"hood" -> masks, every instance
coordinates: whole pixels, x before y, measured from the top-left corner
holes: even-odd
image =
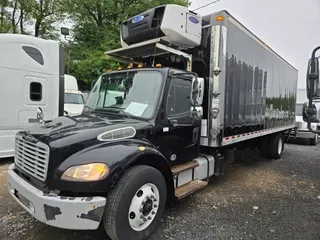
[[[85,104],[64,104],[64,110],[69,114],[78,114],[82,113],[82,112],[84,105]]]
[[[297,130],[302,130],[309,131],[308,129],[307,122],[303,121],[303,117],[301,116],[296,116],[296,124]],[[311,128],[312,126],[315,130],[317,128],[315,127],[319,124],[315,123],[311,123]]]
[[[81,148],[85,148],[101,142],[97,140],[98,135],[104,132],[130,126],[136,129],[136,135],[152,126],[149,122],[128,118],[124,116],[115,114],[106,114],[85,113],[71,116],[68,115],[57,118],[50,122],[45,124],[36,124],[26,129],[23,133],[33,135],[34,137],[47,144],[52,148],[59,148],[71,146],[75,144]]]

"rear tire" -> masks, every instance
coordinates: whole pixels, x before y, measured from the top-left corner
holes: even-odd
[[[279,134],[274,134],[274,135],[270,137],[269,144],[269,146],[268,157],[274,159],[280,159],[282,155],[284,148],[284,140],[283,135],[278,133]]]
[[[138,165],[132,167],[126,171],[115,187],[108,195],[107,200],[107,204],[105,209],[103,221],[105,230],[112,240],[144,240],[151,236],[153,232],[157,229],[164,211],[166,202],[167,194],[166,183],[162,174],[156,169],[152,167],[143,165]]]
[[[317,133],[313,139],[310,139],[310,144],[314,146],[315,145],[317,145],[318,140],[318,136]]]

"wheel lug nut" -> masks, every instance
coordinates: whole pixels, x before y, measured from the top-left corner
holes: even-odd
[[[158,205],[156,204],[154,204],[155,209]]]
[[[148,220],[151,220],[151,217],[149,215]]]
[[[145,218],[142,220],[145,222],[148,220]]]
[[[155,211],[152,211],[153,216],[155,213]]]
[[[142,201],[142,205],[146,204],[145,203],[145,201]]]
[[[148,195],[146,198],[146,200],[149,200],[150,199]]]
[[[152,194],[151,199],[154,199],[154,196]]]

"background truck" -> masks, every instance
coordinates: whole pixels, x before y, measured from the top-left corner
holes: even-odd
[[[57,117],[63,115],[64,103],[64,54],[63,49],[57,41],[46,40],[25,35],[11,34],[0,34],[0,131],[0,158],[14,156],[14,135],[20,130],[30,126],[37,122],[37,108],[41,107],[45,119],[52,119]]]
[[[110,57],[129,64],[127,69],[102,74],[93,87],[82,114],[60,117],[49,122],[35,125],[16,135],[15,163],[7,169],[8,189],[14,199],[35,218],[49,225],[69,229],[97,229],[101,222],[110,237],[115,240],[146,239],[156,230],[168,201],[182,198],[206,186],[210,177],[224,174],[226,164],[233,161],[234,149],[261,147],[263,154],[275,159],[280,158],[283,151],[284,132],[294,128],[297,76],[297,71],[288,63],[226,11],[217,12],[203,17],[183,7],[175,5],[163,5],[147,11],[125,21],[121,28],[121,42],[124,47],[105,53]]]
[[[312,52],[311,57],[308,62],[306,82],[307,84],[307,92],[308,102],[304,106],[302,111],[303,119],[307,123],[309,131],[320,135],[320,130],[319,128],[315,130],[312,126],[314,122],[315,123],[320,124],[320,112],[317,108],[316,104],[320,102],[320,62],[319,57],[320,46],[315,48]]]
[[[85,101],[81,91],[79,91],[78,86],[77,79],[73,76],[66,74],[64,76],[64,83],[65,83],[64,87],[65,91],[64,100],[64,113],[67,114],[77,114],[82,112]]]
[[[318,134],[309,131],[308,127],[306,122],[304,122],[302,114],[303,110],[303,107],[308,100],[306,92],[306,89],[299,89],[297,90],[296,111],[296,124],[295,128],[291,130],[289,135],[289,139],[305,139],[309,140],[311,145],[316,145],[318,141]],[[312,123],[311,126],[313,130],[317,130],[318,129],[320,125],[316,123]],[[315,103],[317,109],[320,109],[320,102]]]

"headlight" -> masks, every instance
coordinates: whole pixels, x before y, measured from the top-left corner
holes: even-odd
[[[93,163],[89,164],[76,166],[73,166],[67,169],[63,174],[61,178],[63,180],[72,181],[87,182],[100,180],[107,175],[108,175],[109,171],[109,167],[105,164],[101,163]]]

